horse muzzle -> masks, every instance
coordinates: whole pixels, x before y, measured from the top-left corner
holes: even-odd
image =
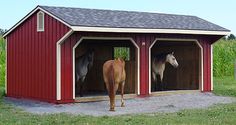
[[[180,65],[176,64],[175,63],[174,68],[176,68]]]

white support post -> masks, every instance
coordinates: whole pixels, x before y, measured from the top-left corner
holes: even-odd
[[[6,52],[5,59],[5,93],[7,96],[7,38],[6,36],[5,49],[5,54]]]

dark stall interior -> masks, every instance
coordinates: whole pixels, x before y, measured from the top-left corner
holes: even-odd
[[[135,94],[137,89],[137,58],[137,51],[135,47],[131,41],[127,40],[96,40],[86,39],[81,42],[76,49],[76,53],[75,56],[78,57],[85,53],[88,49],[94,49],[94,60],[93,67],[89,70],[84,82],[83,93],[84,97],[95,96],[100,96],[107,95],[105,84],[103,80],[103,76],[102,69],[104,63],[108,60],[114,59],[117,54],[122,54],[122,51],[123,52],[121,48],[125,49],[126,58],[126,68],[125,66],[126,73],[125,94]],[[77,86],[75,89],[76,97],[80,97],[79,92],[80,94],[80,87]],[[118,95],[120,90],[118,88]]]
[[[169,52],[174,52],[174,55],[179,65],[177,68],[175,68],[167,62],[166,65],[163,77],[163,81],[162,83],[164,88],[163,89],[164,91],[177,90],[198,90],[199,88],[199,84],[201,76],[200,71],[201,71],[200,67],[201,67],[200,49],[196,43],[195,42],[185,41],[182,42],[178,41],[157,41],[154,45],[151,50],[151,56],[153,59],[153,55]],[[157,82],[154,82],[152,78],[151,88],[151,91],[154,92],[161,91],[160,86],[161,82],[159,76],[156,78],[158,78]]]

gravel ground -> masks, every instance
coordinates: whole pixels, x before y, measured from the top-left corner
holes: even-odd
[[[112,112],[108,111],[109,107],[109,101],[92,102],[84,103],[62,104],[58,105],[35,101],[18,99],[10,98],[5,98],[5,102],[13,105],[19,108],[24,110],[24,111],[36,114],[46,114],[65,113],[77,115],[82,115],[103,116],[108,115],[108,116],[128,114],[146,113],[165,112],[176,112],[180,110],[186,109],[205,108],[217,104],[231,103],[236,101],[236,98],[217,96],[211,93],[204,93],[196,92],[198,93],[184,94],[180,94],[161,96],[141,98],[137,98],[125,100],[125,107],[120,107],[120,100],[116,100],[116,108],[115,106],[116,111]]]

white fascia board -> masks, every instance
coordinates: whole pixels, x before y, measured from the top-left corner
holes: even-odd
[[[180,34],[193,34],[212,35],[228,35],[231,33],[228,31],[212,31],[196,30],[188,30],[172,29],[150,29],[134,28],[116,28],[100,27],[92,27],[76,26],[71,26],[71,28],[75,31],[79,31],[96,32],[108,32],[125,33],[163,33]]]

